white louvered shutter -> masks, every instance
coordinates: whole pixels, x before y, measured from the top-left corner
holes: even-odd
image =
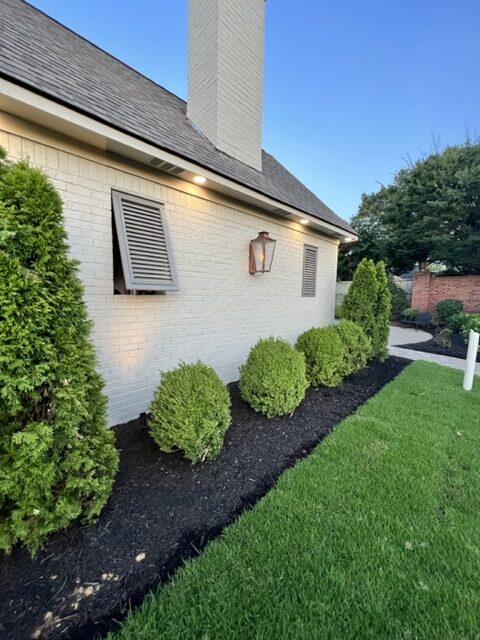
[[[317,263],[318,248],[310,245],[304,245],[303,271],[302,284],[302,296],[307,297],[314,297],[316,293]]]
[[[124,193],[113,191],[112,195],[114,215],[126,288],[130,290],[164,291],[178,289],[177,281],[171,245],[166,221],[160,203]]]

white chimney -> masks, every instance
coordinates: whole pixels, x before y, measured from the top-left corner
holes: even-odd
[[[189,76],[187,116],[210,140],[220,150],[261,171],[263,84],[263,60],[265,0],[189,0]]]

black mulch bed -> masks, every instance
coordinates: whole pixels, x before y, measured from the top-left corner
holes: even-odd
[[[419,343],[415,343],[404,345],[397,345],[402,348],[440,355],[453,357],[463,359],[465,359],[467,354],[467,345],[461,335],[457,334],[453,334],[451,338],[451,348],[443,348],[436,344],[433,338],[427,341]],[[480,362],[480,351],[477,355],[477,362]]]
[[[224,449],[215,461],[193,466],[178,453],[166,454],[159,452],[140,419],[116,428],[118,446],[121,450],[121,464],[112,496],[97,523],[90,526],[74,526],[50,537],[47,546],[32,560],[26,550],[16,549],[10,557],[0,557],[0,639],[5,640],[25,640],[32,638],[92,639],[97,633],[104,633],[125,615],[129,607],[138,605],[148,590],[166,581],[185,559],[197,555],[204,546],[245,509],[254,505],[271,487],[282,472],[308,453],[335,426],[397,375],[411,361],[391,356],[384,364],[377,363],[348,378],[336,389],[309,390],[305,400],[292,416],[268,420],[255,412],[241,400],[237,384],[230,385],[233,405],[233,423],[226,436]]]

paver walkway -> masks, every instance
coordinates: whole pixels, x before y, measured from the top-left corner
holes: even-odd
[[[457,358],[407,349],[403,349],[397,345],[406,344],[411,344],[417,342],[423,342],[429,340],[432,336],[427,332],[410,328],[391,326],[389,340],[389,350],[391,355],[407,358],[414,360],[423,360],[458,369],[464,370],[465,366],[465,360]],[[480,363],[477,363],[475,369],[476,374],[480,376]]]

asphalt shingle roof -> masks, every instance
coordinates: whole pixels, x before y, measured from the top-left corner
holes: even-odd
[[[0,0],[0,75],[103,122],[163,149],[190,160],[238,183],[350,232],[352,228],[339,217],[271,155],[262,150],[262,172],[257,170],[220,151],[192,125],[186,114],[186,102],[144,76],[22,0]]]

